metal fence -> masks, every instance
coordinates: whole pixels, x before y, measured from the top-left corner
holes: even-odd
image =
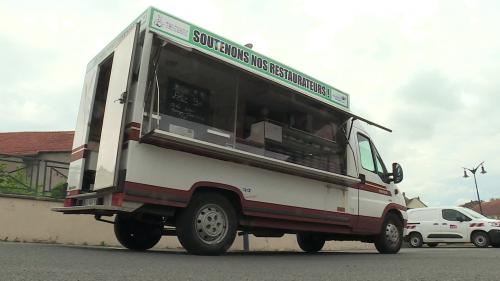
[[[66,190],[66,183],[69,167],[68,163],[43,159],[32,157],[9,155],[0,154],[0,194],[12,194],[39,197],[48,197],[58,199],[64,198]]]

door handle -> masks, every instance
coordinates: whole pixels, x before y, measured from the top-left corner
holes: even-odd
[[[434,223],[433,225],[440,225],[438,223]]]
[[[447,223],[442,223],[442,225],[447,225]]]

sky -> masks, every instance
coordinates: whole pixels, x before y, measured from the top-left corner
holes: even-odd
[[[500,197],[500,112],[497,108],[500,104],[500,1],[294,1],[238,1],[234,0],[176,1],[0,1],[0,132],[19,131],[74,130],[86,64],[110,41],[146,8],[153,6],[241,44],[253,43],[253,49],[350,94],[352,112],[393,129],[393,134],[367,126],[386,164],[397,162],[403,166],[405,178],[399,186],[410,197],[418,196],[429,206],[456,205],[476,199],[473,177],[463,178],[463,167],[473,168],[482,161],[488,173],[476,175],[482,200]]]

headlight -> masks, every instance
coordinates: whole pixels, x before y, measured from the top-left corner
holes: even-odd
[[[498,222],[489,222],[490,226],[495,227],[500,227],[500,221]]]

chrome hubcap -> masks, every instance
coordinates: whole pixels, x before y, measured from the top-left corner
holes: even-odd
[[[198,236],[204,243],[209,244],[217,244],[226,237],[227,231],[227,224],[228,220],[227,215],[222,208],[217,205],[213,204],[207,204],[199,209],[196,215],[195,226],[196,232]]]
[[[388,224],[387,224],[385,233],[386,239],[391,245],[396,245],[399,241],[399,232],[397,228],[394,224],[390,223]]]

